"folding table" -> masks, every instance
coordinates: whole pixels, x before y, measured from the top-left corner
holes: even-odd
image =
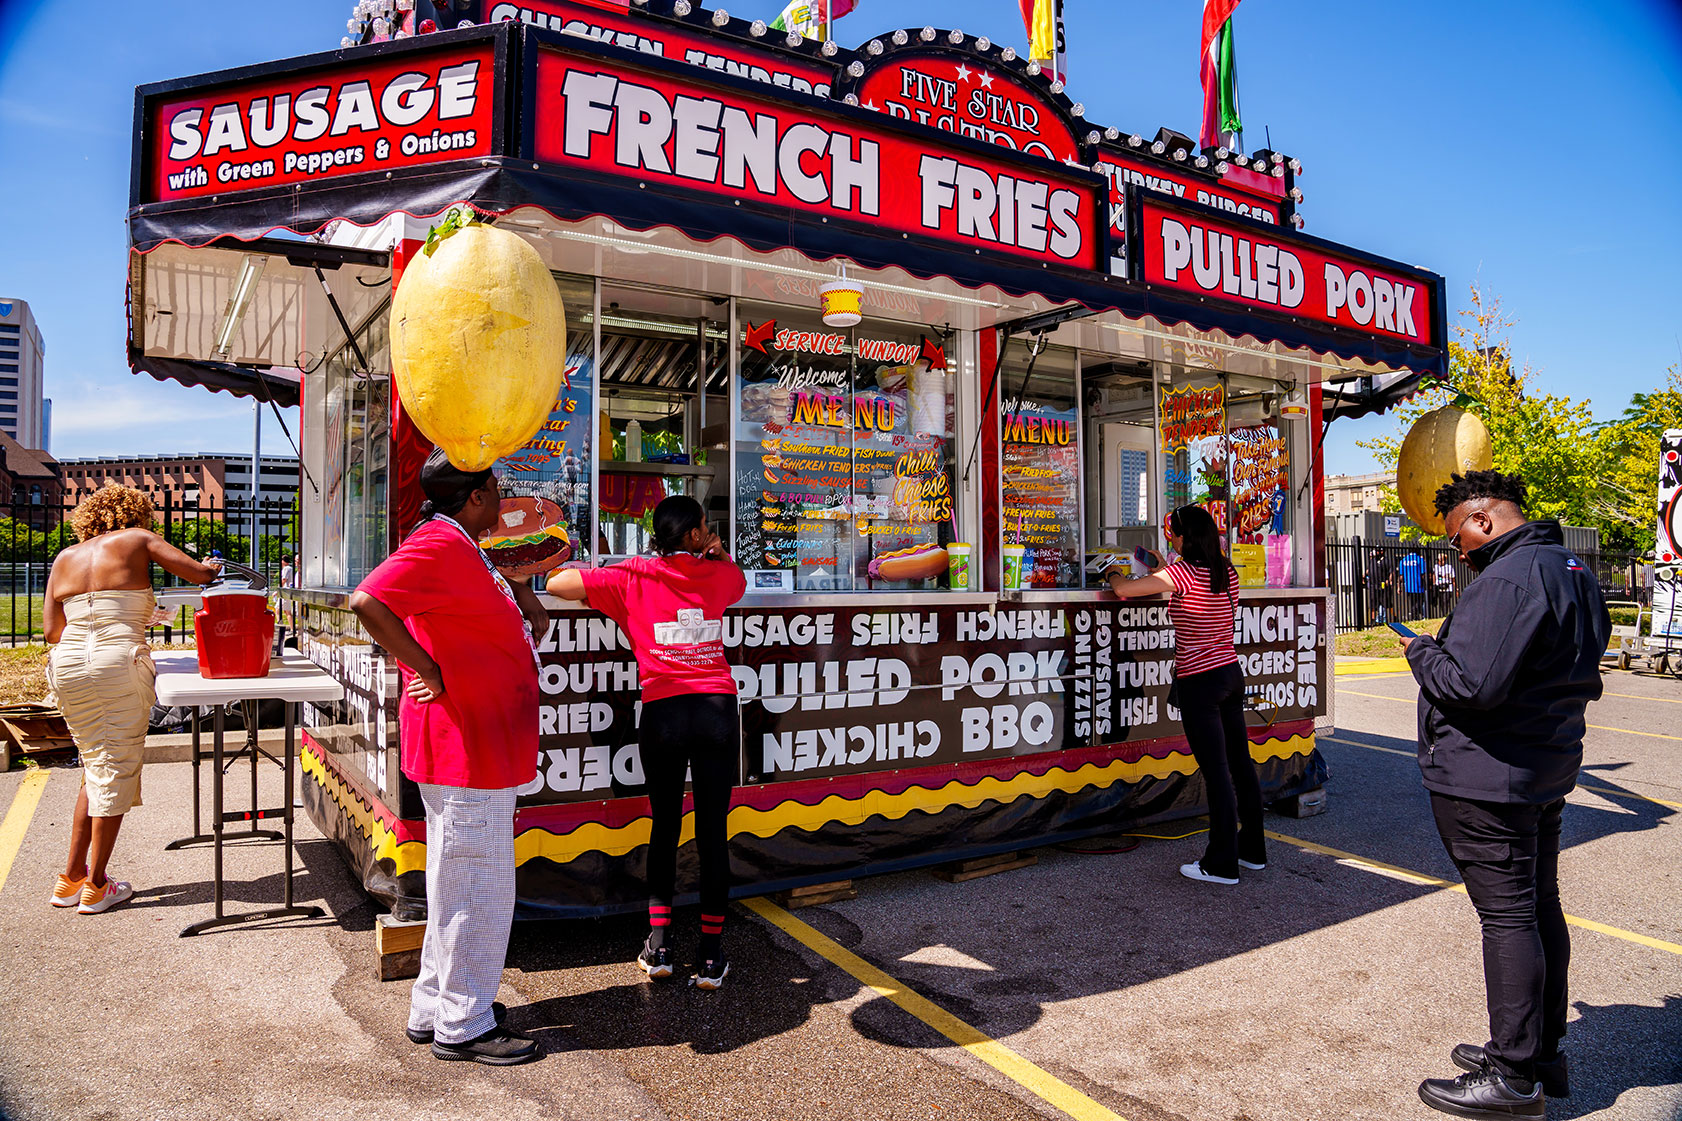
[[[294,755],[297,718],[302,702],[338,701],[344,697],[343,686],[305,657],[293,651],[272,660],[267,678],[207,679],[199,674],[195,651],[155,652],[157,703],[164,706],[213,706],[212,795],[211,833],[203,834],[199,823],[200,765],[207,757],[200,751],[198,716],[194,716],[194,835],[171,843],[169,849],[209,840],[214,845],[214,917],[186,926],[182,938],[214,928],[265,919],[292,916],[321,917],[321,908],[294,906],[293,894]],[[223,847],[228,822],[250,821],[251,831],[236,836],[277,836],[272,832],[258,831],[257,821],[283,818],[284,860],[284,906],[234,915],[224,914]],[[286,704],[284,758],[277,760],[263,751],[254,735],[245,750],[252,752],[252,804],[249,811],[224,812],[225,744],[224,704],[250,702],[254,725],[255,702],[273,699]],[[259,753],[282,767],[284,774],[284,800],[279,808],[260,808],[257,803],[256,768]]]

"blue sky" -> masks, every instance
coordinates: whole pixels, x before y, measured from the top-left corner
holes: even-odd
[[[1308,232],[1442,272],[1456,310],[1475,279],[1516,317],[1515,352],[1541,369],[1544,388],[1591,399],[1598,416],[1616,415],[1635,391],[1660,385],[1665,367],[1682,359],[1682,144],[1682,4],[1655,0],[1415,0],[1408,4],[1315,0],[1243,0],[1236,25],[1241,101],[1252,148],[1270,131],[1274,147],[1301,158]],[[46,336],[48,392],[55,400],[55,455],[248,449],[250,404],[131,375],[124,360],[124,231],[134,85],[336,47],[351,0],[179,0],[143,8],[106,0],[28,3],[0,0],[0,180],[5,196],[0,295],[30,300]],[[1144,133],[1165,124],[1195,136],[1200,105],[1196,63],[1200,0],[1066,0],[1072,90],[1094,121]],[[954,26],[1007,43],[1023,38],[1015,0],[860,0],[857,12],[840,22],[837,38],[856,43],[893,26]],[[1358,473],[1371,465],[1354,440],[1392,427],[1390,418],[1334,424],[1325,446],[1329,471]],[[724,0],[734,15],[774,17],[778,0]],[[263,442],[273,452],[284,443],[271,417]]]

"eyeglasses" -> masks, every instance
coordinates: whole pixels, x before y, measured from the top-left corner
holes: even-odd
[[[1460,538],[1466,527],[1479,513],[1475,512],[1470,514],[1463,521],[1460,529],[1448,539],[1448,544],[1452,548],[1458,549]]]

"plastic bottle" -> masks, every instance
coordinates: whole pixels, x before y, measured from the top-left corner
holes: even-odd
[[[624,462],[642,462],[642,430],[639,420],[631,419],[627,425],[625,435],[625,447]]]

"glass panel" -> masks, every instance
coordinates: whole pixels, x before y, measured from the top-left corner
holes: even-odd
[[[920,328],[873,318],[848,329],[826,328],[817,309],[739,303],[739,414],[735,437],[737,551],[754,591],[900,590],[949,586],[950,546],[958,536],[954,508],[954,385],[940,340],[927,339]]]
[[[1081,526],[1081,480],[1077,396],[1077,354],[1073,349],[1048,346],[1036,357],[1022,340],[1011,340],[1005,351],[1001,371],[1003,459],[1003,537],[1006,589],[1013,587],[1012,572],[1019,562],[1021,588],[1077,588],[1082,586]]]
[[[723,469],[720,461],[708,462],[707,443],[721,442],[727,415],[728,301],[667,292],[602,286],[601,373],[602,411],[596,422],[601,479],[599,502],[600,549],[608,559],[649,552],[652,546],[652,511],[661,499],[671,495],[688,494],[701,502],[711,524],[722,533],[729,507],[713,480]],[[706,428],[716,428],[715,437],[707,437]]]
[[[366,376],[360,371],[349,372],[346,397],[348,403],[345,478],[345,584],[359,584],[386,555],[386,452],[390,404],[389,316],[383,312],[371,317],[358,339],[370,365]]]
[[[593,325],[594,283],[588,278],[556,277],[566,314],[567,344],[564,382],[547,422],[524,447],[502,458],[494,467],[503,495],[502,522],[484,542],[504,573],[539,578],[560,567],[587,566],[595,552],[591,536],[591,459],[596,443],[593,397]]]
[[[323,427],[323,446],[326,452],[319,481],[321,508],[321,580],[325,587],[346,587],[344,541],[346,485],[346,445],[353,381],[348,368],[348,351],[342,350],[329,358],[326,364]]]
[[[1231,556],[1243,586],[1289,587],[1293,584],[1291,475],[1288,435],[1278,408],[1289,387],[1268,380],[1240,375],[1227,376],[1227,415],[1231,470]]]
[[[1086,544],[1090,561],[1108,553],[1127,565],[1137,547],[1155,549],[1158,545],[1158,497],[1160,490],[1155,462],[1157,444],[1154,381],[1151,365],[1135,360],[1086,355],[1082,378],[1087,527]],[[1092,572],[1090,564],[1086,583],[1092,587],[1103,587],[1102,567]]]

